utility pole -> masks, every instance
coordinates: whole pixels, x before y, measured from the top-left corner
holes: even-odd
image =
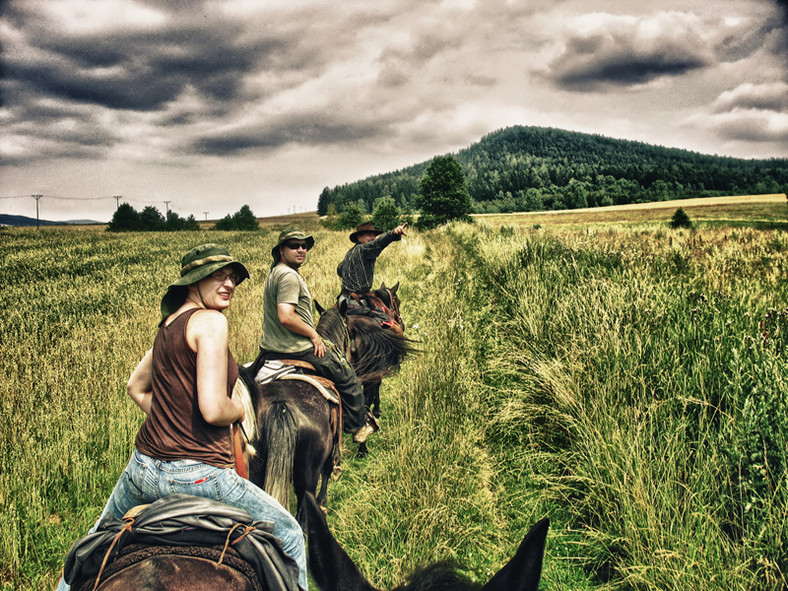
[[[165,205],[165,221],[168,217],[168,206],[171,201],[172,200],[166,200],[164,201]]]
[[[207,212],[203,212],[205,216],[205,221],[209,220],[208,219],[207,217],[209,212],[205,211]]]
[[[39,212],[39,199],[44,195],[40,194],[32,194],[34,195],[30,195],[36,200],[36,214],[37,226],[37,230],[40,229]]]
[[[121,195],[117,195],[112,197],[116,200],[116,212],[119,207],[119,202],[122,197]]]

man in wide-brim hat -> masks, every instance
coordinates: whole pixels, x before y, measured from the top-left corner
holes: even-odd
[[[354,294],[361,296],[371,291],[373,282],[375,264],[378,257],[388,245],[406,236],[407,222],[388,232],[376,230],[372,222],[366,222],[359,225],[355,231],[350,234],[350,240],[356,244],[346,253],[343,261],[337,266],[337,273],[342,279],[342,295],[347,296]]]
[[[264,285],[264,312],[262,336],[260,341],[261,355],[268,359],[298,359],[312,364],[318,374],[334,382],[341,397],[343,414],[343,427],[346,432],[354,434],[354,441],[361,443],[378,428],[377,422],[365,406],[362,386],[346,358],[331,343],[325,342],[315,329],[315,324],[312,313],[313,299],[305,282],[298,270],[305,262],[308,252],[314,245],[313,237],[296,228],[291,228],[280,233],[277,243],[272,250],[273,263]]]

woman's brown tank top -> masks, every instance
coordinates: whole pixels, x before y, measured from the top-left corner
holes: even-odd
[[[186,327],[191,315],[200,308],[184,312],[172,321],[169,326],[161,325],[154,341],[152,361],[152,401],[150,411],[136,436],[136,446],[139,451],[154,458],[167,461],[189,459],[220,467],[233,467],[232,445],[229,428],[213,426],[205,421],[199,409],[196,380],[196,354],[189,346],[186,339]],[[238,375],[238,369],[231,352],[227,349],[228,363],[227,392],[229,398]]]

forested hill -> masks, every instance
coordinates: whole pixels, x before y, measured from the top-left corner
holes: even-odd
[[[707,196],[782,193],[788,192],[788,159],[751,160],[706,155],[689,151],[550,128],[516,126],[494,132],[454,155],[462,166],[477,213],[568,209]],[[356,202],[371,214],[376,200],[391,195],[402,210],[408,211],[416,206],[420,180],[430,162],[422,162],[411,167],[323,190],[318,200],[318,214],[341,212],[348,203]]]

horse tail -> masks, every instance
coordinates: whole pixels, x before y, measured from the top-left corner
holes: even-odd
[[[296,442],[297,429],[295,420],[286,403],[282,401],[275,401],[266,413],[262,430],[266,438],[266,461],[264,489],[284,507],[289,510],[289,495],[293,478],[293,470]]]

